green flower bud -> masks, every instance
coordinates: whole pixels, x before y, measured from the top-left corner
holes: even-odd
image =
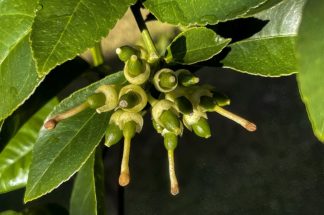
[[[106,98],[104,94],[102,93],[96,93],[88,97],[87,102],[88,103],[90,108],[95,109],[100,107],[104,105],[106,100]]]
[[[213,97],[205,96],[201,96],[200,98],[200,102],[199,106],[203,108],[206,111],[213,111],[215,107],[216,105],[217,107],[217,103],[216,101]]]
[[[169,92],[173,90],[177,87],[178,83],[177,77],[173,70],[165,68],[160,70],[154,75],[153,82],[153,83],[156,89],[161,92]]]
[[[220,107],[230,105],[230,101],[229,97],[221,93],[215,92],[211,92],[213,93],[213,97],[215,100],[218,106],[222,106]]]
[[[178,118],[177,111],[173,108],[174,104],[171,101],[164,99],[157,101],[152,108],[152,117],[156,122],[159,125],[164,129],[162,130],[170,131],[178,135],[181,135],[183,130],[183,126],[179,119]]]
[[[183,117],[183,123],[186,127],[188,130],[192,131],[192,125],[198,122],[200,118],[204,118],[207,119],[207,114],[205,112],[195,109],[193,109],[193,113],[189,114],[184,114]]]
[[[99,87],[98,87],[96,91],[94,92],[99,93],[101,93],[105,95],[105,104],[100,107],[99,107],[95,110],[99,113],[106,112],[113,110],[118,104],[118,90],[119,86],[115,85],[103,85]]]
[[[166,132],[168,133],[165,133],[163,137],[164,137],[164,145],[167,150],[173,150],[177,147],[178,139],[177,135],[171,132]]]
[[[150,75],[150,68],[149,64],[145,61],[141,59],[137,58],[139,57],[135,55],[132,55],[128,61],[126,63],[124,69],[124,75],[127,81],[131,83],[132,84],[140,85],[146,82],[148,79]]]
[[[161,122],[163,127],[164,127],[168,130],[177,134],[179,134],[181,129],[180,126],[180,122],[176,114],[174,113],[170,110],[164,110],[159,118],[159,119]]]
[[[146,106],[147,102],[147,97],[146,93],[143,89],[142,87],[136,85],[130,84],[131,85],[127,85],[120,90],[119,97],[119,107],[120,107],[124,110],[130,112],[138,112],[140,111]]]
[[[116,53],[121,61],[125,62],[129,60],[132,55],[135,55],[140,56],[140,51],[130,46],[126,45],[127,46],[122,46],[116,49]]]
[[[206,119],[201,117],[198,121],[198,122],[193,124],[192,127],[192,128],[194,132],[197,136],[205,138],[209,138],[211,135],[210,127]]]
[[[117,124],[121,130],[124,130],[125,124],[126,124],[131,121],[131,122],[135,122],[136,128],[136,132],[138,133],[142,130],[143,124],[143,118],[141,114],[142,113],[135,113],[131,112],[121,111],[119,116],[117,120],[116,118]]]
[[[184,114],[191,114],[193,111],[193,106],[191,102],[184,96],[180,96],[180,97],[174,99],[174,102],[179,111]]]
[[[199,83],[199,78],[191,73],[191,72],[185,69],[179,69],[181,70],[177,70],[176,73],[178,77],[178,80],[181,85],[186,87],[194,85],[198,83]]]
[[[121,139],[123,137],[123,133],[119,127],[113,122],[111,123],[109,123],[105,136],[105,142],[104,144],[109,147],[113,145],[118,143]]]
[[[190,99],[194,107],[195,108],[199,109],[200,102],[200,98],[203,96],[205,96],[212,97],[212,93],[210,91],[212,87],[208,85],[202,85],[200,86],[194,86],[190,87],[190,93],[191,91],[190,98]]]
[[[130,92],[128,93],[127,93],[121,96],[119,100],[119,107],[123,108],[127,108],[128,109],[132,108],[138,104],[141,100],[140,94],[139,96],[138,93],[134,92]]]
[[[129,70],[128,71],[129,75],[133,77],[135,77],[139,75],[145,71],[145,66],[144,62],[135,55],[132,55],[128,61],[126,63]]]

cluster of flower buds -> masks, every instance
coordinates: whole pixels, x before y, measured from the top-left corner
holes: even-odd
[[[61,113],[50,119],[43,125],[48,129],[53,129],[59,121],[66,119],[88,108],[93,108],[99,113],[113,111],[108,126],[105,137],[105,145],[109,147],[119,142],[124,137],[123,157],[121,164],[119,183],[122,187],[128,185],[130,180],[129,160],[131,141],[135,134],[141,132],[143,125],[143,116],[146,112],[147,107],[151,109],[152,122],[155,129],[163,138],[168,157],[169,166],[170,188],[171,194],[175,195],[179,193],[179,187],[175,171],[174,158],[174,151],[178,143],[178,138],[182,135],[184,127],[193,132],[198,136],[204,138],[208,138],[212,135],[207,119],[207,112],[216,112],[236,122],[249,131],[255,131],[256,127],[253,123],[224,109],[223,106],[229,105],[230,101],[228,97],[220,93],[216,92],[213,86],[199,84],[199,78],[187,70],[183,69],[175,71],[168,68],[157,69],[157,64],[153,65],[147,62],[147,52],[141,47],[122,46],[116,50],[117,55],[125,64],[124,71],[124,75],[128,83],[122,86],[114,85],[102,85],[83,103],[63,113]],[[151,89],[154,87],[160,94],[156,98],[151,95]]]

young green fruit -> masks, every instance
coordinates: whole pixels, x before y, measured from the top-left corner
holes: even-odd
[[[100,107],[104,105],[106,100],[106,98],[104,94],[102,93],[96,93],[88,97],[87,102],[88,103],[90,108],[95,109]]]
[[[211,135],[210,127],[206,119],[202,117],[197,121],[199,122],[194,123],[192,126],[192,128],[195,134],[200,137],[204,138],[208,138],[212,136]]]
[[[181,70],[177,70],[176,73],[178,77],[178,82],[183,86],[188,87],[196,84],[199,83],[199,78],[191,73],[191,72],[185,69],[179,69]]]
[[[123,133],[119,127],[113,122],[111,122],[108,126],[105,136],[105,143],[104,143],[107,147],[111,147],[111,146],[116,144],[122,139],[123,135]]]
[[[163,111],[159,118],[159,119],[161,122],[163,127],[164,127],[171,132],[173,132],[177,134],[180,133],[180,122],[178,118],[175,113],[174,113],[170,110],[167,110]]]
[[[116,53],[121,61],[125,62],[129,60],[132,55],[140,56],[138,55],[140,55],[140,51],[130,46],[126,45],[124,46],[122,46],[116,49]]]
[[[176,98],[175,97],[174,102],[178,109],[182,114],[191,114],[193,111],[193,106],[191,102],[184,96],[181,96]]]
[[[177,87],[178,83],[177,77],[173,70],[165,68],[162,69],[155,73],[153,80],[153,83],[156,89],[161,92],[168,92],[172,91]]]

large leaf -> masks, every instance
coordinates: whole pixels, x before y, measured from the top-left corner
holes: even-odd
[[[25,196],[25,202],[35,199],[51,191],[70,178],[73,174],[79,170],[89,157],[99,143],[104,134],[109,118],[109,113],[98,114],[93,110],[86,110],[74,116],[59,123],[55,129],[49,131],[45,129],[41,130],[33,151],[33,158],[28,178]],[[50,115],[51,116],[65,111],[85,101],[88,96],[94,93],[95,89],[104,84],[116,84],[124,82],[124,75],[120,72],[115,74],[108,76],[100,81],[93,84],[74,93],[69,97],[61,102]]]
[[[34,23],[31,37],[33,50],[37,69],[39,75],[44,76],[54,67],[74,57],[92,46],[103,37],[107,35],[108,31],[113,28],[117,21],[123,16],[127,9],[136,0],[95,0],[91,1],[81,0],[71,0],[67,1],[55,0],[45,0],[40,2],[43,8],[38,12]]]
[[[0,26],[0,58],[0,65],[6,57],[9,55],[12,49],[21,42],[25,36],[29,33],[35,14],[35,9],[37,5],[38,0],[4,0],[0,2],[0,15],[1,19]]]
[[[266,10],[284,1],[287,1],[285,0],[269,0],[261,4],[257,7],[250,9],[246,14],[245,12],[244,17],[252,16],[253,15],[259,13],[264,10]]]
[[[35,14],[35,9],[37,5],[37,0],[5,0],[0,2],[0,80],[0,121],[8,116],[30,96],[40,81],[37,76],[34,62],[33,62],[31,50],[29,42],[29,35]]]
[[[0,193],[8,192],[25,186],[26,185],[32,153],[32,150],[37,137],[39,131],[42,125],[44,120],[53,108],[54,105],[58,104],[57,98],[53,100],[47,104],[41,109],[25,123],[17,133],[10,141],[0,154]]]
[[[213,0],[151,0],[146,0],[143,5],[152,12],[160,21],[165,22],[172,24],[190,25],[195,24],[203,25],[210,24],[215,24],[221,21],[224,21],[234,19],[244,15],[246,13],[251,9],[260,5],[267,0],[233,0],[231,1]]]
[[[0,152],[6,144],[10,141],[11,137],[15,135],[22,125],[43,106],[51,99],[57,95],[63,89],[73,80],[77,77],[85,74],[83,73],[88,70],[89,66],[90,65],[80,58],[75,58],[74,60],[68,61],[61,65],[55,68],[53,73],[48,75],[42,83],[38,86],[33,94],[16,110],[10,116],[6,118],[3,124],[2,128],[0,132]]]
[[[172,63],[191,64],[209,59],[221,51],[230,41],[230,39],[225,39],[219,36],[213,31],[209,29],[202,27],[192,28],[179,34],[171,43],[167,48],[167,53],[165,59],[167,63]]]
[[[245,40],[237,42],[231,45],[231,50],[224,60],[222,62],[225,67],[229,67],[241,72],[257,75],[275,77],[285,75],[289,75],[297,72],[295,50],[295,40],[298,28],[301,18],[302,10],[305,0],[286,0],[280,4],[256,15],[255,17],[262,20],[270,20],[267,24],[260,32]]]
[[[299,36],[297,42],[297,48],[299,64],[299,72],[297,76],[301,95],[304,102],[315,134],[320,141],[324,142],[324,113],[323,109],[324,105],[323,101],[324,95],[324,28],[323,22],[324,16],[324,1],[308,0],[304,9],[304,13],[299,32]]]
[[[5,118],[11,114],[16,109],[31,95],[41,80],[38,77],[35,69],[35,65],[33,61],[32,56],[31,50],[29,42],[29,34],[27,34],[12,48],[0,66],[0,107],[0,120]]]
[[[102,201],[104,192],[103,186],[104,182],[103,179],[103,175],[104,171],[101,154],[99,149],[97,153],[97,157],[94,153],[82,167],[78,174],[74,184],[71,198],[70,207],[70,215],[77,215],[84,214],[91,215],[104,214],[103,205],[100,201]]]

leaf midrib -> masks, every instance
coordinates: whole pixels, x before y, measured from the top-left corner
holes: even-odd
[[[48,166],[49,167],[45,169],[39,178],[30,189],[26,196],[28,196],[34,189],[38,183],[43,177],[47,172],[49,169],[49,168],[54,162],[61,154],[65,149],[68,145],[70,145],[72,141],[83,129],[94,116],[95,116],[96,112],[93,112],[91,116],[90,116],[76,133],[76,134],[71,137],[69,142],[58,152],[57,156],[54,157]],[[50,191],[45,192],[47,193]]]
[[[71,22],[72,18],[76,12],[80,5],[82,1],[83,0],[79,0],[79,1],[73,11],[69,17],[69,18],[63,30],[60,35],[59,39],[56,42],[53,48],[48,56],[45,61],[42,67],[41,72],[42,74],[46,72],[48,71],[44,70],[45,66],[46,68],[47,63],[52,56],[62,38]]]

